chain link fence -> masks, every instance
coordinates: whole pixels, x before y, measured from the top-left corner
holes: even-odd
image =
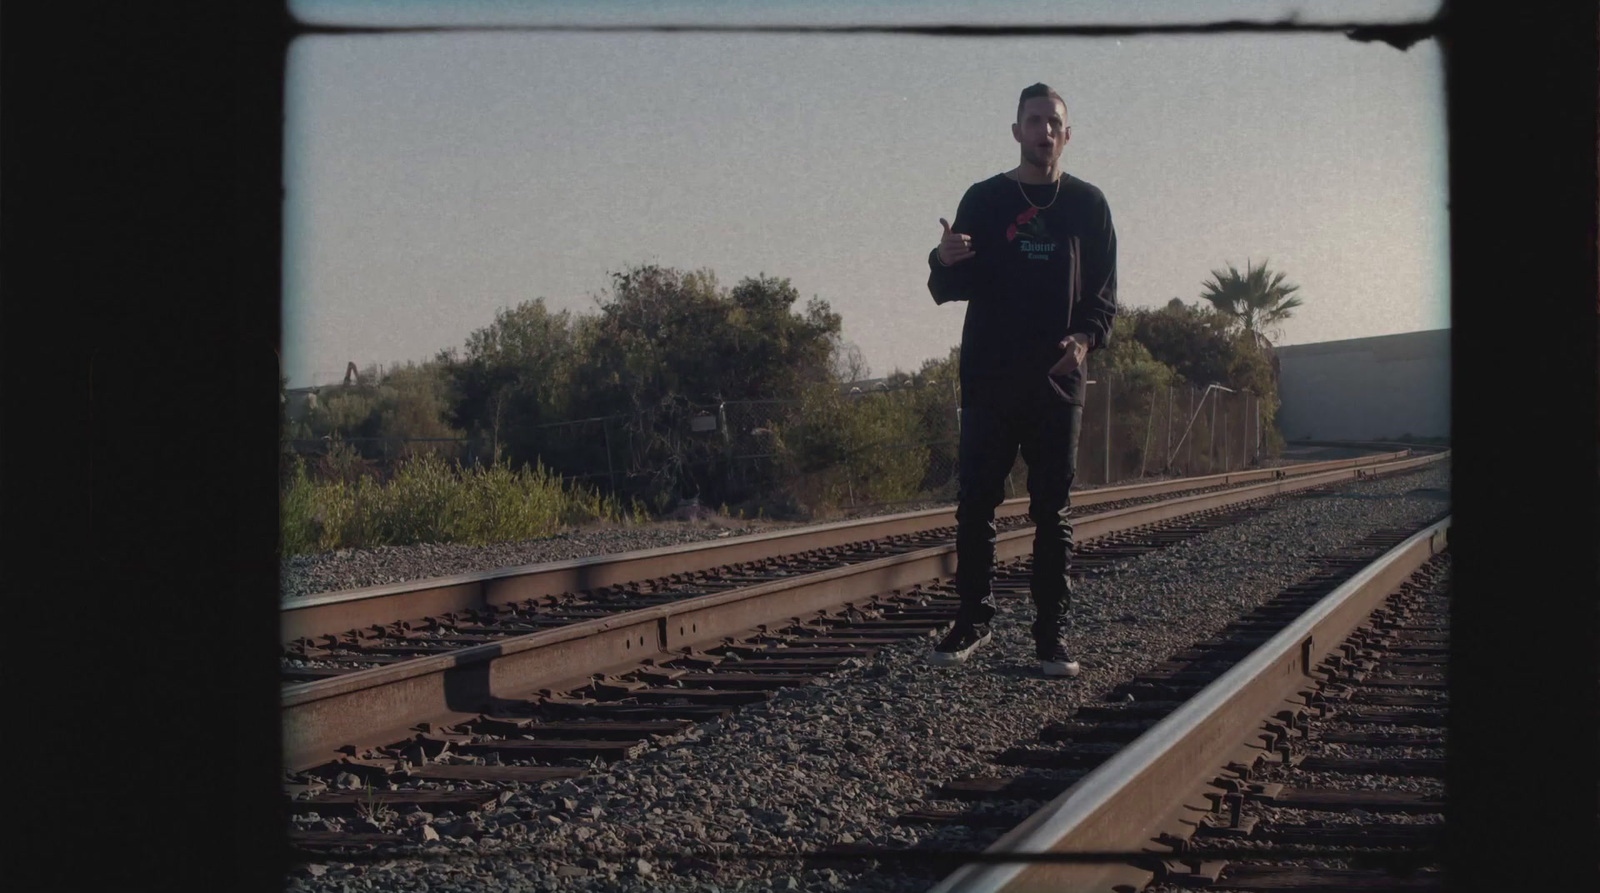
[[[1081,483],[1103,485],[1155,475],[1202,475],[1237,470],[1260,464],[1269,442],[1258,397],[1214,385],[1200,387],[1184,384],[1168,387],[1140,387],[1112,376],[1099,378],[1087,386],[1082,431],[1080,435],[1077,481]]]
[[[959,396],[949,383],[874,387],[801,400],[756,400],[701,404],[680,401],[644,412],[541,424],[501,436],[492,434],[469,438],[344,438],[381,469],[416,452],[431,451],[468,465],[512,457],[538,462],[566,478],[624,497],[642,497],[660,511],[694,500],[711,507],[741,505],[775,514],[903,503],[953,501],[958,489]],[[1161,475],[1203,475],[1259,465],[1272,441],[1263,420],[1259,397],[1218,386],[1156,386],[1115,376],[1097,376],[1087,385],[1077,464],[1077,486],[1097,486]],[[1019,457],[1007,482],[1007,496],[1026,495],[1026,467]],[[301,454],[325,454],[332,440],[293,441]]]

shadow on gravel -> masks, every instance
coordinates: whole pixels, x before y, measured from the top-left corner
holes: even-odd
[[[1055,682],[1069,683],[1083,678],[1082,673],[1077,677],[1048,677],[1042,672],[1036,659],[1024,662],[1019,661],[1009,662],[992,667],[989,671],[993,674],[1010,678],[1047,680]],[[1085,662],[1079,657],[1080,664],[1085,671],[1093,668],[1092,664]]]
[[[1422,499],[1428,499],[1449,503],[1451,495],[1448,490],[1433,488],[1419,488],[1406,492],[1403,496]]]

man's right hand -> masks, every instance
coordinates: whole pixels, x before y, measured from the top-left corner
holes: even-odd
[[[950,225],[945,219],[940,218],[940,222],[943,228],[943,234],[938,249],[938,256],[941,263],[947,266],[975,257],[975,252],[972,248],[970,235],[952,232]]]

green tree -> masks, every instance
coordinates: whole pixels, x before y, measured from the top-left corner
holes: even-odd
[[[449,422],[451,408],[449,382],[444,367],[435,361],[421,364],[409,363],[380,372],[375,365],[360,372],[358,383],[324,386],[313,407],[307,412],[303,433],[312,438],[361,438],[356,450],[363,457],[396,459],[415,452],[455,452],[453,443],[407,443],[419,439],[449,440],[462,436]]]
[[[1286,274],[1269,272],[1265,260],[1260,266],[1251,266],[1247,259],[1247,270],[1243,275],[1229,263],[1226,271],[1212,270],[1211,278],[1202,283],[1202,299],[1233,320],[1260,345],[1269,346],[1268,334],[1276,332],[1283,321],[1292,316],[1292,311],[1304,302],[1293,294],[1300,287],[1285,283]]]
[[[1177,374],[1173,367],[1157,359],[1149,348],[1138,337],[1139,317],[1122,312],[1114,319],[1112,334],[1103,350],[1096,353],[1090,363],[1096,373],[1114,376],[1122,387],[1146,391],[1163,390],[1175,382]]]
[[[916,407],[920,437],[930,445],[927,469],[921,488],[924,492],[952,498],[955,494],[959,436],[956,409],[959,404],[960,346],[953,346],[944,357],[930,358],[911,377],[910,395]]]
[[[776,425],[775,446],[781,472],[779,485],[790,489],[799,508],[812,512],[843,504],[896,502],[911,499],[924,489],[930,463],[928,433],[924,427],[920,392],[925,391],[909,384],[910,376],[900,373],[901,386],[871,393],[843,394],[836,381],[809,386],[801,396],[798,410],[787,423]]]
[[[1269,449],[1276,450],[1283,443],[1272,424],[1280,403],[1277,386],[1276,363],[1270,344],[1221,311],[1203,304],[1186,305],[1176,297],[1159,309],[1138,308],[1119,313],[1118,326],[1132,331],[1132,339],[1147,349],[1151,361],[1168,366],[1176,376],[1175,384],[1200,388],[1215,383],[1252,397],[1251,405],[1260,407]],[[1209,436],[1208,420],[1203,416],[1197,419],[1191,435],[1198,440]],[[1137,369],[1141,359],[1135,350],[1125,358],[1115,360],[1125,369]],[[1159,377],[1140,372],[1151,381]]]
[[[1178,376],[1172,367],[1155,358],[1149,348],[1136,337],[1139,321],[1138,315],[1122,312],[1114,319],[1112,333],[1105,347],[1089,360],[1091,378],[1111,384],[1113,408],[1111,453],[1112,473],[1118,478],[1136,476],[1142,471],[1160,471],[1165,464],[1159,450],[1152,450],[1152,436],[1157,414],[1165,409],[1168,388],[1177,382]],[[1093,422],[1098,425],[1103,417],[1098,409]]]
[[[1174,297],[1168,304],[1159,309],[1136,308],[1119,313],[1118,318],[1126,331],[1131,327],[1132,338],[1145,347],[1152,359],[1168,366],[1186,381],[1203,386],[1213,382],[1226,384],[1229,357],[1233,350],[1233,339],[1229,333],[1233,320],[1213,308],[1187,304]]]
[[[534,438],[541,424],[568,417],[578,354],[579,327],[569,312],[550,313],[542,298],[497,311],[493,323],[470,334],[463,354],[449,348],[436,357],[450,385],[446,416],[454,427],[468,431],[483,442],[493,462],[498,463],[503,455],[519,455]]]
[[[625,415],[626,467],[648,477],[646,497],[659,509],[682,497],[697,496],[706,501],[728,501],[730,443],[727,431],[691,432],[690,419],[715,412],[722,401],[797,399],[808,387],[833,381],[831,370],[837,365],[841,322],[824,301],[814,298],[796,313],[799,295],[788,280],[759,274],[724,290],[711,270],[684,271],[646,263],[612,274],[610,293],[602,297],[598,314],[585,320],[579,339],[582,358],[573,382],[575,414],[591,417]]]
[[[731,290],[720,289],[711,270],[680,271],[655,265],[641,265],[613,275],[611,294],[602,300],[600,312],[585,332],[583,373],[578,389],[588,414],[648,410],[677,398],[701,405],[727,400],[796,398],[806,384],[831,380],[841,322],[824,301],[812,299],[801,314],[793,311],[800,297],[788,280],[763,275],[743,280]]]
[[[379,419],[377,436],[400,439],[448,439],[461,437],[461,432],[451,424],[449,418],[452,410],[450,380],[442,364],[433,361],[420,364],[411,362],[386,370],[376,390],[376,406]],[[434,448],[419,445],[407,448],[404,452],[439,451]]]
[[[329,385],[321,388],[316,404],[307,414],[307,421],[313,437],[320,438],[330,436],[352,438],[371,438],[379,436],[381,420],[377,407],[376,387],[368,377],[362,383],[346,385]]]

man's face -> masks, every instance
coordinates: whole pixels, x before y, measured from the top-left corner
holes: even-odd
[[[1022,108],[1020,120],[1012,126],[1014,138],[1019,142],[1023,159],[1041,168],[1048,168],[1058,160],[1070,134],[1065,118],[1065,108],[1061,103],[1050,97],[1035,97],[1026,100]]]

